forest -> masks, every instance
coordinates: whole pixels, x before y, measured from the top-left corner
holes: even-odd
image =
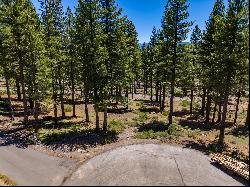
[[[37,133],[44,120],[51,119],[50,125],[57,128],[63,120],[68,120],[80,119],[81,126],[87,127],[93,124],[94,134],[104,134],[110,131],[111,126],[115,122],[109,120],[110,113],[126,113],[132,110],[140,94],[154,108],[142,110],[141,119],[152,109],[153,114],[158,113],[164,117],[162,126],[170,126],[177,123],[176,117],[180,111],[174,102],[182,101],[182,105],[186,105],[186,115],[199,115],[202,119],[202,124],[208,124],[219,133],[216,139],[216,146],[219,150],[223,150],[225,143],[225,131],[228,126],[241,126],[244,132],[248,134],[249,124],[249,30],[249,0],[229,0],[226,6],[222,0],[216,0],[212,11],[206,23],[206,27],[203,32],[195,22],[189,20],[189,0],[166,0],[165,10],[161,20],[161,28],[153,28],[150,43],[139,44],[138,34],[133,23],[114,0],[79,0],[74,12],[68,7],[65,13],[61,0],[40,0],[40,11],[36,10],[31,0],[0,0],[0,68],[1,108],[6,106],[7,113],[1,110],[0,119],[2,123],[12,121],[11,124],[18,122],[26,129],[34,128]],[[243,121],[238,119],[244,99]],[[184,42],[188,37],[191,32],[190,42]],[[233,102],[233,114],[230,108]],[[119,127],[120,121],[114,124]],[[141,100],[136,106],[141,105]],[[186,97],[184,101],[179,99]]]

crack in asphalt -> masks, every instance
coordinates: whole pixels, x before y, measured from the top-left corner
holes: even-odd
[[[175,161],[179,174],[180,174],[183,185],[186,186],[184,182],[184,180],[181,172],[179,166],[175,157],[173,157]]]

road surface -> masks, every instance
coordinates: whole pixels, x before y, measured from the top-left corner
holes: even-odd
[[[137,185],[141,186],[148,185],[173,185],[188,186],[192,185],[207,186],[240,186],[242,184],[211,164],[209,157],[197,151],[168,145],[160,145],[149,144],[145,145],[135,145],[123,147],[110,151],[95,157],[90,160],[77,169],[66,181],[63,185],[95,185],[99,186],[118,185]]]
[[[74,161],[67,160],[53,157],[47,155],[28,148],[19,148],[12,145],[0,146],[0,172],[8,176],[19,185],[72,185],[76,186],[81,185],[165,185],[209,185],[213,186],[218,185],[242,185],[242,184],[210,164],[210,159],[201,153],[193,150],[167,145],[159,145],[150,144],[146,145],[135,145],[118,148],[104,153],[91,159],[80,166]]]

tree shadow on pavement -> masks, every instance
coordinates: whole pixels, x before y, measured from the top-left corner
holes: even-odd
[[[240,183],[245,186],[249,186],[249,181],[248,181],[244,178],[234,173],[229,171],[228,169],[223,169],[225,168],[221,167],[221,165],[216,162],[211,162],[211,166],[212,165],[218,169],[225,173]]]

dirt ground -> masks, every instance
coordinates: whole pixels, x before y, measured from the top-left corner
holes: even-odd
[[[129,112],[110,112],[108,115],[109,121],[114,120],[120,121],[126,124],[126,128],[123,132],[119,134],[116,140],[110,144],[105,145],[96,143],[93,145],[82,145],[86,142],[83,137],[78,138],[76,137],[71,143],[67,142],[60,142],[54,147],[41,144],[27,145],[35,149],[55,156],[64,157],[64,156],[84,160],[104,151],[102,150],[112,149],[124,145],[129,145],[137,143],[160,143],[177,144],[181,146],[188,147],[204,151],[208,149],[209,144],[212,144],[216,139],[219,133],[218,128],[218,124],[204,124],[204,118],[197,114],[189,115],[188,112],[189,106],[183,106],[183,101],[189,101],[189,98],[185,97],[181,98],[176,96],[174,106],[177,115],[174,118],[174,122],[180,123],[183,127],[186,126],[192,131],[199,130],[199,132],[195,138],[191,136],[185,136],[178,139],[171,140],[167,139],[139,139],[134,136],[138,130],[135,124],[138,120],[140,114],[145,114],[147,118],[144,123],[149,123],[154,120],[167,122],[167,118],[166,114],[159,112],[157,106],[147,101],[149,96],[145,96],[138,94],[134,95],[134,99],[129,101]],[[243,126],[246,116],[248,98],[242,98],[240,108],[237,127],[232,125],[234,110],[235,99],[231,98],[229,107],[228,122],[225,139],[226,145],[226,152],[230,153],[233,149],[238,149],[243,160],[249,160],[249,143],[238,138],[238,134],[235,135],[231,133],[238,130]],[[22,118],[18,111],[21,111],[23,102],[17,101],[16,96],[12,94],[14,108],[17,113],[14,123],[11,123],[7,115],[0,115],[0,129],[2,132],[6,131],[15,131],[14,137],[21,135],[24,140],[25,138],[24,134],[30,133],[23,129],[21,124]],[[78,104],[76,107],[77,118],[69,118],[60,121],[64,123],[81,124],[85,128],[90,130],[95,128],[95,115],[93,105],[89,104],[90,123],[85,125],[84,121],[85,117],[83,104]],[[72,116],[72,109],[70,105],[65,104],[66,116]],[[53,116],[53,114],[51,106],[46,106],[50,112],[39,116],[40,119],[46,116]],[[100,125],[103,121],[103,113],[100,111]],[[169,107],[168,98],[166,98],[166,111]],[[60,106],[58,108],[59,116],[61,115]],[[197,96],[195,103],[199,103],[199,99]],[[2,95],[1,98],[6,98],[6,95]],[[32,115],[29,120],[33,120]]]

